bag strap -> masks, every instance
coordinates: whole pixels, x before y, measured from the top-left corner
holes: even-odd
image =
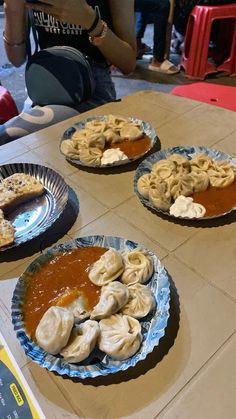
[[[38,36],[35,25],[33,11],[34,10],[30,9],[28,11],[28,33],[26,46],[28,58],[31,57],[32,53],[32,49],[30,39],[30,35],[32,29],[33,40],[34,38],[35,48],[34,53],[36,53],[39,49],[39,45]]]

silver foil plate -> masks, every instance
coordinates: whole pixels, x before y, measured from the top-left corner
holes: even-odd
[[[63,178],[56,172],[52,169],[44,166],[28,163],[13,163],[0,166],[0,181],[16,173],[23,173],[31,175],[44,184],[44,191],[43,195],[35,199],[29,201],[21,205],[9,213],[5,214],[5,218],[9,220],[13,225],[15,229],[15,240],[11,245],[0,248],[0,251],[15,247],[36,237],[44,232],[58,219],[65,207],[68,199],[68,187]]]

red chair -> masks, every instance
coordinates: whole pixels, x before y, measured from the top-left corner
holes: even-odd
[[[178,86],[174,88],[171,92],[171,94],[188,98],[210,104],[228,109],[236,112],[236,87],[221,85],[211,83],[201,82],[193,83],[188,85]]]
[[[8,120],[19,114],[18,110],[14,101],[10,93],[2,86],[0,86],[0,124],[4,123]]]
[[[232,76],[236,76],[236,4],[228,4],[230,5],[212,6],[195,6],[189,17],[180,65],[185,69],[186,78],[203,80],[208,74],[215,73],[219,71],[225,71]],[[212,32],[216,23],[218,24],[217,29],[217,34],[211,54],[210,53],[210,44]]]

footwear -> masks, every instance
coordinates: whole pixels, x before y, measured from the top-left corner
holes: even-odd
[[[152,48],[148,46],[148,45],[137,40],[137,54],[136,58],[138,59],[142,59],[142,56],[145,54],[151,53],[152,52]]]
[[[162,63],[158,64],[154,61],[156,60],[154,58],[150,64],[149,63],[148,69],[154,71],[165,74],[175,74],[179,72],[180,71],[179,68],[174,65],[174,64],[167,60],[164,60]]]

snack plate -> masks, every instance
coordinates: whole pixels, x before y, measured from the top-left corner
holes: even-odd
[[[136,118],[131,117],[126,119],[130,120],[128,121],[139,125],[145,134],[150,138],[151,142],[149,149],[143,153],[132,158],[128,158],[124,160],[118,161],[111,164],[101,165],[87,165],[83,163],[78,159],[71,158],[67,156],[61,152],[66,158],[66,159],[74,164],[76,164],[87,167],[101,168],[102,169],[109,167],[119,166],[125,164],[131,163],[131,162],[136,160],[145,155],[151,150],[157,141],[157,137],[155,131],[150,124],[141,120]],[[60,145],[65,140],[71,139],[72,136],[76,130],[84,128],[86,123],[95,120],[99,120],[104,121],[108,116],[104,115],[102,116],[92,116],[80,121],[67,129],[64,133]]]
[[[71,377],[88,378],[103,376],[125,370],[136,365],[140,361],[145,359],[148,353],[152,352],[153,348],[158,345],[160,338],[164,336],[169,316],[170,284],[168,275],[164,267],[160,262],[156,255],[149,251],[147,252],[152,256],[154,263],[154,273],[146,285],[152,289],[155,296],[156,302],[156,308],[147,316],[141,322],[143,339],[142,344],[138,352],[127,360],[121,361],[115,361],[97,349],[83,362],[75,364],[71,364],[67,362],[59,355],[54,356],[45,351],[29,338],[25,330],[22,312],[23,312],[24,296],[27,284],[34,272],[55,255],[80,247],[97,246],[116,249],[122,253],[137,248],[143,247],[132,241],[117,237],[116,236],[93,236],[83,237],[61,244],[57,245],[50,249],[44,254],[35,259],[21,276],[18,281],[13,294],[12,303],[12,320],[17,336],[27,356],[42,367],[46,368],[51,371],[55,371],[61,375],[67,375]]]
[[[179,154],[184,157],[190,160],[196,156],[196,154],[203,153],[215,160],[227,160],[230,164],[236,168],[236,160],[229,155],[223,152],[212,149],[202,146],[178,146],[162,150],[161,150],[156,153],[152,154],[145,159],[141,163],[137,168],[135,173],[134,182],[134,190],[143,205],[148,207],[155,211],[176,219],[192,220],[194,221],[219,218],[229,213],[235,209],[235,207],[224,213],[213,216],[209,216],[192,219],[185,217],[176,217],[172,215],[167,211],[162,210],[155,207],[149,200],[145,198],[138,192],[137,185],[138,179],[143,175],[151,172],[152,166],[157,161],[168,158],[171,154]]]
[[[0,166],[0,181],[16,173],[24,173],[35,177],[35,178],[43,183],[45,190],[43,195],[37,198],[22,204],[13,211],[6,215],[6,217],[13,225],[15,229],[15,240],[11,245],[0,248],[1,251],[17,246],[30,240],[45,232],[58,218],[64,209],[68,199],[68,186],[60,175],[53,170],[47,167],[39,165],[27,163],[13,163]]]

